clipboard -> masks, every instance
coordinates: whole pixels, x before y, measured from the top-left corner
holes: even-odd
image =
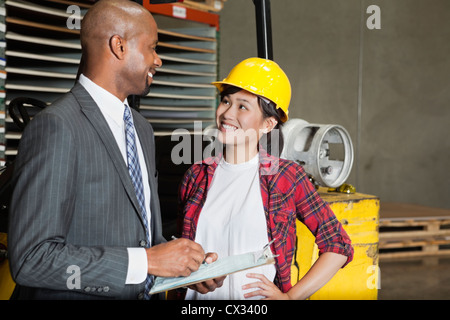
[[[186,277],[170,277],[166,278],[162,277],[156,277],[153,285],[149,293],[154,294],[187,286],[208,280],[232,274],[241,271],[264,265],[275,263],[275,256],[271,251],[270,246],[273,242],[273,240],[265,246],[262,250],[221,258],[209,264],[205,263],[202,264],[197,271],[191,273],[191,275]]]

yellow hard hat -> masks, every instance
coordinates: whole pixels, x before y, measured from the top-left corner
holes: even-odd
[[[284,71],[280,68],[278,64],[273,61],[261,58],[252,57],[245,60],[236,65],[230,72],[226,78],[221,81],[213,82],[221,93],[224,85],[230,85],[235,86],[270,100],[275,103],[277,108],[279,108],[283,111],[284,115],[280,121],[284,122],[288,120],[288,109],[291,97],[291,88],[289,80]]]

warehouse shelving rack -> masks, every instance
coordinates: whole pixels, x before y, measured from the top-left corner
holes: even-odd
[[[95,1],[89,0],[66,1],[56,0],[5,0],[4,7],[3,24],[5,28],[0,33],[3,37],[1,52],[4,63],[1,71],[3,75],[0,102],[1,127],[0,138],[0,161],[4,164],[14,160],[21,135],[21,129],[16,126],[8,114],[9,102],[17,97],[28,97],[37,99],[49,104],[70,89],[76,80],[79,65],[81,58],[81,46],[79,42],[79,30],[67,29],[67,20],[74,15],[66,10],[71,3],[80,7],[82,16]],[[177,20],[177,27],[173,29],[158,29],[159,41],[158,53],[163,61],[163,65],[156,74],[149,95],[133,101],[136,107],[152,125],[156,136],[170,135],[176,129],[185,129],[191,133],[199,122],[203,128],[213,123],[217,99],[216,89],[210,82],[217,80],[218,60],[219,14],[203,11],[184,6],[180,3],[170,4],[150,4],[150,0],[143,0],[142,5],[152,12],[157,22],[162,17]],[[39,109],[26,106],[32,117]],[[186,28],[182,23],[186,20]]]

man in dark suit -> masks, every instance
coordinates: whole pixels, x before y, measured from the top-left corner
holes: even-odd
[[[155,166],[153,127],[138,112],[132,111],[139,165],[141,169],[147,216],[143,216],[128,169],[123,117],[128,95],[146,95],[156,70],[162,63],[155,50],[158,42],[157,27],[152,15],[142,6],[127,0],[102,0],[92,7],[83,19],[81,37],[84,64],[80,80],[71,91],[35,116],[23,133],[15,165],[14,188],[11,206],[9,237],[9,253],[12,275],[17,284],[15,297],[33,299],[90,299],[98,298],[135,299],[144,297],[144,285],[148,276],[185,276],[196,270],[206,257],[201,245],[182,239],[166,242],[163,237],[157,188],[157,172]],[[200,290],[213,290],[218,283],[208,281]],[[217,255],[211,254],[210,260],[217,260]]]

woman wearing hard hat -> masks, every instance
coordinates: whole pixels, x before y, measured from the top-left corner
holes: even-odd
[[[232,274],[219,280],[222,285],[211,293],[207,287],[199,292],[188,289],[185,299],[262,299],[306,299],[329,281],[338,270],[353,259],[353,250],[348,236],[330,208],[320,197],[299,164],[276,157],[282,148],[282,135],[280,127],[288,118],[288,111],[291,95],[290,83],[285,73],[274,61],[258,58],[249,58],[236,65],[224,80],[214,83],[220,92],[221,100],[216,112],[218,139],[224,144],[223,152],[218,156],[193,165],[185,174],[180,189],[180,201],[183,217],[183,236],[200,243],[206,252],[217,252],[220,257],[235,255],[261,250],[266,244],[271,242],[271,250],[276,257],[275,263]],[[291,286],[291,267],[296,241],[296,219],[302,221],[315,235],[320,254],[319,258],[307,274],[295,285]],[[277,143],[280,148],[274,148]]]

